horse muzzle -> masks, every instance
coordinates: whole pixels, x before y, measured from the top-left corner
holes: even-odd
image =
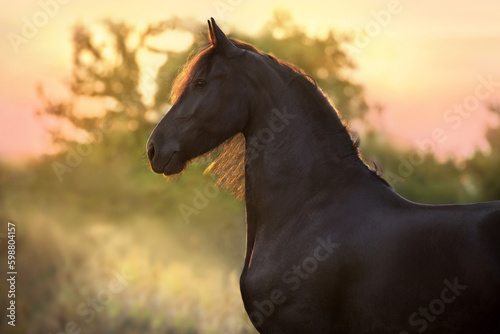
[[[151,168],[155,173],[160,174],[170,175],[180,173],[184,168],[186,164],[179,150],[179,145],[176,143],[172,143],[161,145],[156,144],[151,138],[147,145],[147,153],[149,161]]]

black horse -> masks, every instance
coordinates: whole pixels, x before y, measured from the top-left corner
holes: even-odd
[[[465,205],[420,205],[404,199],[394,192],[385,181],[363,163],[349,134],[333,107],[311,79],[294,66],[264,53],[247,44],[226,37],[212,19],[209,23],[210,45],[187,64],[175,84],[172,94],[174,104],[152,133],[146,146],[152,170],[167,175],[181,172],[188,161],[216,147],[227,139],[239,133],[245,136],[245,194],[247,221],[247,251],[240,284],[245,308],[256,328],[262,333],[441,333],[500,333],[500,202]]]

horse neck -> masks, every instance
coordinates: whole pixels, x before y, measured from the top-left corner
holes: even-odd
[[[313,197],[323,190],[334,189],[340,194],[342,188],[350,187],[350,181],[365,176],[368,169],[360,159],[347,131],[333,108],[322,94],[303,78],[299,78],[296,82],[286,86],[282,93],[276,93],[271,96],[266,95],[272,89],[262,90],[249,124],[245,130],[246,144],[246,164],[245,174],[247,213],[251,210],[270,212],[278,202],[291,207],[279,209],[287,210]]]

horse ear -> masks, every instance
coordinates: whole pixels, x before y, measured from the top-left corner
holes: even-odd
[[[215,47],[216,42],[214,34],[212,25],[210,20],[208,20],[208,30],[209,40],[211,44],[211,45]]]
[[[212,18],[208,22],[209,32],[209,36],[211,44],[214,47],[219,51],[225,54],[225,55],[229,55],[236,54],[239,50],[229,39],[216,24],[215,20]]]

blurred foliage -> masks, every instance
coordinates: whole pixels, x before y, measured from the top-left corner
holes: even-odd
[[[432,151],[421,151],[415,148],[409,149],[403,149],[382,131],[378,131],[370,128],[361,141],[361,151],[366,161],[372,161],[382,168],[382,173],[385,179],[389,181],[396,191],[404,197],[416,202],[434,204],[469,203],[498,200],[500,199],[500,181],[498,177],[498,172],[500,164],[500,127],[492,126],[487,129],[486,138],[489,144],[489,151],[485,152],[479,150],[471,157],[463,161],[457,161],[451,158],[444,161],[434,155]],[[500,105],[490,105],[488,109],[493,113],[500,116]]]
[[[486,153],[485,152],[477,151],[473,157],[466,161],[465,169],[469,178],[469,181],[475,192],[477,200],[482,201],[487,201],[500,199],[500,127],[495,128],[490,128],[486,134],[486,138],[490,146],[490,151]],[[491,105],[490,110],[500,116],[500,105]]]
[[[181,204],[196,207],[196,196],[215,180],[202,172],[210,161],[194,162],[180,178],[164,182],[150,171],[145,153],[145,143],[155,124],[170,107],[168,98],[172,82],[190,53],[206,45],[205,26],[174,18],[140,28],[108,20],[95,27],[76,25],[73,32],[74,55],[72,76],[68,86],[71,96],[68,100],[54,101],[41,85],[37,90],[44,107],[37,111],[41,118],[55,120],[57,125],[48,129],[59,152],[21,167],[0,163],[0,218],[17,222],[19,227],[19,306],[19,333],[64,332],[66,324],[73,318],[85,333],[253,333],[240,299],[237,278],[242,264],[245,241],[244,206],[223,190],[187,218],[179,209]],[[425,154],[399,148],[382,132],[374,129],[363,118],[371,110],[365,100],[363,87],[349,78],[355,67],[344,48],[350,36],[331,32],[325,38],[311,37],[285,12],[277,12],[258,35],[249,36],[236,32],[231,35],[299,66],[316,79],[320,87],[330,96],[345,120],[361,120],[368,129],[363,135],[361,149],[365,158],[375,160],[383,167],[386,177],[400,194],[414,201],[433,203],[471,202],[500,199],[500,128],[490,128],[487,135],[492,152],[477,152],[474,157],[459,164],[451,160],[442,162],[429,152]],[[122,266],[130,268],[133,279],[123,291],[113,296],[95,319],[87,323],[77,311],[79,304],[97,295],[112,277],[112,270],[120,271]],[[193,36],[192,46],[181,52],[155,45],[155,38],[171,31],[186,32]],[[164,63],[155,71],[139,61],[145,53],[165,57]],[[100,105],[98,113],[85,113],[90,100]],[[499,107],[491,106],[492,112],[499,113]],[[3,333],[7,325],[4,321],[0,327]],[[410,163],[417,156],[418,164]]]

